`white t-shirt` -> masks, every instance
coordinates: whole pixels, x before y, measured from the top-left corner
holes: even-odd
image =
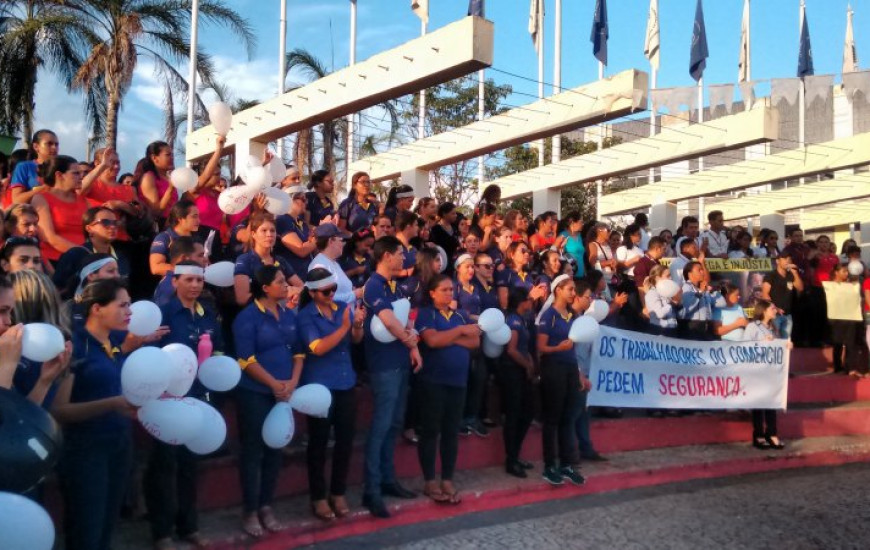
[[[356,303],[356,297],[353,291],[353,285],[339,264],[326,256],[320,252],[312,261],[309,266],[309,271],[317,267],[325,268],[336,277],[337,285],[337,289],[334,298],[335,301],[342,302],[353,305]]]
[[[637,245],[629,249],[625,246],[620,246],[617,250],[616,255],[617,262],[625,262],[634,258],[639,258],[643,256],[643,252]],[[631,267],[621,270],[624,274],[630,277],[634,277],[634,263]]]
[[[720,256],[727,253],[728,251],[729,240],[726,231],[723,230],[718,233],[712,231],[712,230],[708,230],[703,233],[702,237],[707,243],[708,251],[710,256]]]

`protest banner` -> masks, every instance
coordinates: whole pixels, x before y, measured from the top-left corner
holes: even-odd
[[[601,326],[600,336],[592,346],[590,380],[593,386],[587,401],[590,406],[657,408],[674,409],[786,409],[789,353],[786,339],[763,342],[703,341],[677,339]]]
[[[704,263],[711,277],[710,284],[715,288],[725,281],[729,281],[739,288],[741,298],[740,302],[741,306],[748,310],[752,307],[756,299],[761,298],[761,288],[765,275],[774,270],[773,261],[769,258],[751,258],[731,259],[707,258]],[[659,263],[668,267],[673,258],[662,258]]]

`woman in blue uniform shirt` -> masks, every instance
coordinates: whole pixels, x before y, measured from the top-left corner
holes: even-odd
[[[574,444],[574,419],[577,401],[579,397],[581,379],[588,382],[579,370],[573,342],[567,337],[576,315],[572,309],[576,295],[575,282],[567,275],[559,275],[551,284],[551,294],[537,318],[537,352],[540,359],[541,387],[543,411],[543,428],[544,480],[554,485],[562,485],[564,477],[576,485],[585,484],[585,479],[573,467],[578,461]]]
[[[66,548],[70,550],[108,550],[111,545],[111,536],[120,511],[129,472],[132,446],[131,435],[132,420],[135,410],[121,394],[121,369],[125,356],[119,349],[131,316],[129,293],[117,278],[91,282],[84,290],[81,300],[85,313],[85,332],[74,336],[71,372],[60,384],[51,412],[64,427],[64,454],[60,467],[65,510]]]
[[[520,240],[510,245],[507,250],[504,263],[505,267],[496,273],[496,284],[498,288],[499,302],[502,309],[507,307],[508,296],[510,288],[519,287],[526,288],[533,300],[542,299],[547,293],[546,285],[535,285],[532,276],[528,270],[531,252],[528,244]]]
[[[374,236],[370,229],[363,229],[354,233],[345,246],[342,257],[339,259],[339,263],[355,289],[364,287],[373,270],[373,262],[371,256],[371,249],[374,243]]]
[[[234,319],[233,332],[236,349],[243,375],[235,394],[238,410],[239,432],[241,443],[239,466],[243,497],[243,530],[251,536],[258,537],[264,534],[263,528],[273,532],[281,530],[282,526],[275,517],[271,507],[281,465],[281,451],[267,447],[262,437],[263,422],[277,401],[287,401],[299,383],[305,354],[299,349],[296,315],[284,305],[289,287],[281,269],[273,265],[266,265],[255,270],[250,291],[254,300]]]
[[[458,433],[465,403],[465,387],[467,382],[470,351],[479,348],[481,329],[461,313],[450,310],[450,305],[453,299],[453,283],[447,275],[437,275],[431,280],[427,289],[430,305],[419,310],[415,325],[420,335],[423,366],[419,373],[419,385],[421,425],[418,453],[425,482],[424,494],[439,503],[459,504],[461,500],[453,483],[453,479],[458,449]],[[436,481],[435,463],[440,438],[441,482]]]
[[[306,220],[306,200],[304,187],[289,188],[288,193],[291,197],[291,203],[289,213],[278,216],[275,221],[279,240],[276,249],[277,254],[287,259],[294,271],[298,274],[303,274],[307,273],[310,262],[316,250],[316,245],[311,228]]]
[[[274,216],[267,212],[257,212],[250,217],[249,226],[251,243],[249,251],[239,256],[236,260],[234,271],[234,287],[237,305],[244,305],[248,303],[251,297],[252,280],[257,269],[263,266],[273,266],[278,267],[284,276],[286,282],[297,289],[301,289],[303,283],[288,261],[282,257],[273,254],[277,234]]]
[[[336,277],[324,268],[313,268],[310,273],[300,298],[300,310],[297,321],[301,343],[305,348],[306,357],[301,384],[315,383],[325,385],[333,397],[327,418],[307,417],[309,440],[307,450],[307,461],[310,498],[313,514],[320,519],[327,521],[348,515],[349,509],[345,496],[355,430],[356,400],[354,389],[356,378],[351,359],[351,341],[358,343],[362,341],[365,309],[359,306],[353,314],[348,304],[334,301],[337,284]],[[328,499],[324,470],[330,431],[335,428],[335,445],[332,457],[332,468]]]
[[[175,531],[180,539],[199,547],[205,546],[205,540],[199,533],[197,507],[197,470],[198,456],[182,445],[171,445],[155,440],[152,445],[145,474],[145,497],[153,541],[156,548],[173,548],[172,536]],[[172,282],[175,292],[169,302],[161,307],[162,323],[168,327],[168,332],[160,343],[160,348],[174,342],[188,346],[196,355],[200,338],[208,334],[214,351],[221,352],[223,348],[220,319],[216,313],[199,301],[204,287],[204,269],[194,261],[187,260],[178,263],[174,266]],[[187,396],[202,399],[205,395],[204,389],[197,380]]]
[[[512,289],[509,294],[506,321],[511,330],[511,339],[507,345],[499,366],[503,405],[505,416],[503,435],[506,458],[505,468],[507,473],[520,478],[527,478],[526,470],[532,467],[531,463],[520,459],[523,442],[534,416],[533,403],[533,382],[535,375],[535,367],[530,348],[530,334],[525,320],[532,309],[532,302],[525,288],[517,287]]]
[[[371,183],[369,175],[364,172],[355,172],[351,178],[352,188],[346,199],[341,202],[338,208],[339,219],[337,224],[340,229],[353,233],[371,227],[378,212],[377,206],[369,201],[368,197],[371,191]]]

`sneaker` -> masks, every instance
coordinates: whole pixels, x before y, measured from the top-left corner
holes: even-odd
[[[543,471],[542,476],[544,480],[552,485],[563,485],[564,481],[562,476],[557,468],[553,467],[546,467]]]
[[[462,426],[461,424],[459,431],[459,435],[466,436],[470,436],[472,433],[472,429],[470,425],[471,424],[463,424]]]
[[[576,485],[581,485],[585,484],[586,478],[576,471],[570,466],[563,466],[558,472],[561,476],[568,479],[572,483]]]
[[[488,437],[490,433],[489,429],[485,426],[483,424],[480,420],[476,420],[468,425],[471,431],[476,435],[480,437]]]

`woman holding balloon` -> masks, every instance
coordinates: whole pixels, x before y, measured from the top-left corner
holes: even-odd
[[[302,345],[306,348],[305,367],[302,374],[302,384],[320,384],[329,389],[332,399],[328,415],[324,418],[308,416],[308,435],[307,460],[309,487],[312,510],[317,518],[327,521],[348,515],[349,509],[345,496],[355,430],[356,404],[354,389],[356,377],[351,360],[351,343],[362,342],[365,308],[359,307],[352,313],[350,304],[334,300],[338,282],[334,274],[324,268],[315,267],[310,271],[300,298],[300,311],[298,317],[298,329]],[[335,446],[333,451],[331,481],[327,501],[327,486],[324,473],[329,435],[334,428]]]
[[[148,517],[155,548],[173,548],[172,535],[175,530],[181,539],[198,547],[205,547],[206,541],[199,533],[197,507],[197,456],[183,445],[171,445],[155,439],[152,444],[144,480]],[[160,343],[161,347],[171,344],[180,344],[189,348],[196,355],[201,341],[208,340],[213,350],[219,352],[223,350],[220,319],[217,314],[198,301],[204,286],[204,269],[194,261],[181,261],[174,268],[172,282],[176,295],[161,308],[162,322],[170,330]],[[200,399],[205,399],[205,389],[199,384],[193,381],[193,387],[187,392],[188,396]]]
[[[241,447],[239,466],[243,497],[243,530],[252,537],[261,537],[265,529],[274,533],[283,527],[275,517],[271,507],[281,465],[281,452],[266,445],[262,436],[263,424],[276,401],[287,401],[297,386],[301,375],[305,353],[299,347],[296,314],[285,306],[288,286],[284,273],[278,266],[264,265],[254,272],[250,290],[253,300],[236,318],[233,324],[233,332],[237,354],[243,375],[236,393]]]
[[[64,427],[64,454],[60,467],[65,508],[66,549],[71,550],[108,550],[111,546],[111,537],[122,504],[132,453],[131,418],[135,410],[121,394],[121,368],[125,357],[119,348],[131,317],[129,295],[123,283],[113,278],[90,283],[82,292],[81,303],[85,313],[85,332],[74,336],[71,374],[61,382],[51,410],[52,414]]]

